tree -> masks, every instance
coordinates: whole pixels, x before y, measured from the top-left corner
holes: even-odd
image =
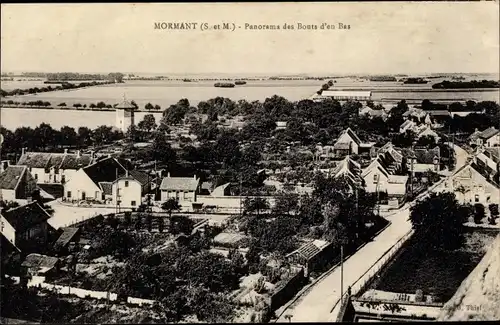
[[[151,214],[149,212],[147,215],[146,213],[146,217],[145,220],[146,226],[149,232],[153,231],[152,230],[153,218]]]
[[[447,249],[453,249],[460,246],[463,242],[464,222],[464,214],[460,212],[458,203],[453,193],[433,193],[424,200],[411,207],[410,219],[415,230],[416,235],[420,237],[422,243],[427,243],[435,247]]]
[[[246,197],[243,203],[245,213],[251,213],[256,212],[258,217],[259,216],[261,211],[269,209],[269,205],[268,201],[264,198],[259,197],[253,198]]]
[[[155,120],[155,118],[153,114],[146,114],[141,122],[139,122],[138,126],[139,128],[147,131],[148,132],[149,132],[157,127]]]
[[[71,146],[76,144],[77,142],[77,133],[76,133],[74,128],[67,126],[63,126],[60,131],[62,144],[66,146]]]
[[[172,213],[172,211],[181,209],[181,206],[178,201],[174,198],[170,198],[161,205],[162,210],[166,211],[168,212],[170,217],[171,217]]]
[[[168,164],[176,161],[177,157],[176,156],[176,152],[173,150],[168,142],[164,133],[155,132],[153,138],[153,143],[151,148],[149,152],[149,160],[156,160]]]
[[[474,221],[476,224],[480,224],[485,216],[485,208],[483,204],[477,203],[474,206]]]
[[[494,218],[497,218],[499,214],[499,205],[495,203],[491,203],[489,206],[489,210],[491,215],[494,216],[496,217]]]
[[[154,109],[154,106],[150,103],[148,102],[145,106],[145,108],[144,106],[145,110],[149,111]]]
[[[158,229],[161,234],[164,230],[165,223],[163,218],[162,217],[158,217],[160,218],[157,218],[158,222]]]
[[[189,218],[185,216],[171,216],[170,219],[170,233],[174,234],[175,235],[182,233],[188,235],[192,234],[194,223],[194,221]]]
[[[298,194],[287,192],[280,192],[276,197],[275,203],[273,209],[273,213],[277,215],[285,215],[289,216],[292,214],[294,215],[298,213],[299,207],[299,198]]]
[[[246,254],[247,266],[250,273],[253,274],[259,271],[258,266],[259,268],[260,260],[260,250],[256,244],[252,242]]]

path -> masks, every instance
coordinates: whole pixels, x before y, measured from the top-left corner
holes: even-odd
[[[353,287],[359,279],[363,276],[362,282],[370,274],[365,274],[373,265],[411,229],[411,224],[409,220],[410,207],[416,203],[416,201],[421,200],[429,195],[433,189],[447,179],[445,178],[418,196],[415,201],[407,203],[399,209],[394,211],[389,215],[384,217],[392,222],[386,229],[352,256],[345,261],[344,266],[344,291],[349,286]],[[312,289],[290,306],[287,309],[279,318],[276,322],[287,322],[286,315],[292,315],[291,321],[296,322],[320,322],[335,321],[340,307],[337,303],[340,298],[340,268],[336,267],[330,274],[314,285]],[[455,151],[457,159],[456,165],[453,170],[453,174],[460,170],[467,162],[468,155],[466,151],[455,145]],[[335,310],[330,311],[335,305]]]
[[[411,225],[408,220],[409,212],[409,208],[406,208],[386,218],[391,221],[391,225],[347,260],[344,264],[344,291],[349,286],[353,286],[356,281],[388,250],[402,237],[411,229]],[[281,315],[277,322],[287,322],[285,315],[289,314],[293,315],[292,322],[324,322],[329,320],[330,314],[332,308],[340,298],[340,268],[337,267],[332,273],[317,283],[314,288],[294,305],[290,306],[286,312]]]

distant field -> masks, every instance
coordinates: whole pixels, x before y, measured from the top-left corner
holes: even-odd
[[[15,81],[16,78],[14,78],[14,81],[3,81],[3,79],[0,83],[0,87],[2,90],[9,91],[16,89],[27,89],[37,87],[39,87],[37,88],[49,86],[45,84],[44,85],[44,80],[24,81]]]
[[[72,90],[41,93],[34,95],[25,95],[11,98],[17,101],[44,100],[56,105],[64,101],[69,106],[75,103],[88,104],[103,101],[110,104],[114,104],[120,102],[125,94],[128,100],[134,100],[142,109],[146,103],[158,104],[164,108],[176,103],[182,98],[187,98],[193,106],[202,101],[219,96],[231,98],[233,100],[245,99],[249,101],[258,100],[263,100],[276,94],[291,100],[298,100],[308,97],[318,90],[322,86],[322,81],[262,81],[250,82],[246,85],[229,88],[217,88],[213,86],[214,82],[180,82],[158,81],[133,81],[122,84],[116,84]]]
[[[403,252],[389,265],[373,288],[379,290],[402,293],[414,293],[418,289],[423,290],[425,295],[431,293],[437,295],[442,302],[445,302],[451,298],[458,288],[463,280],[469,275],[485,254],[485,250],[492,242],[497,234],[496,232],[476,231],[466,234],[466,246],[462,249],[448,252],[436,250],[419,253],[412,245],[416,240],[416,238],[411,238]]]

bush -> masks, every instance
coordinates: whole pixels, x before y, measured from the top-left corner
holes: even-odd
[[[478,203],[474,205],[474,221],[476,224],[480,224],[482,219],[485,217],[485,209],[484,205]]]
[[[499,205],[495,203],[493,203],[488,206],[491,216],[494,217],[496,219],[499,215]]]

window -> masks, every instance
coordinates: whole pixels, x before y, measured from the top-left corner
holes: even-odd
[[[131,201],[131,206],[136,206],[136,201]]]
[[[128,187],[129,185],[129,181],[125,181],[125,187]]]
[[[65,175],[62,175],[61,178],[61,183],[65,183]]]
[[[55,168],[54,171],[55,174],[59,174],[59,169],[57,168]]]
[[[179,199],[179,191],[176,191],[176,199]]]
[[[479,202],[479,195],[476,194],[475,197],[475,202]]]
[[[57,183],[57,177],[58,176],[54,175],[54,183]]]
[[[72,195],[71,191],[67,191],[67,197],[70,198],[71,198],[71,193]]]
[[[373,177],[374,184],[375,183],[379,182],[378,181],[378,174],[374,174]]]
[[[36,180],[38,180],[38,174],[34,174],[35,181]]]
[[[488,203],[490,203],[490,196],[487,196],[486,201]]]

